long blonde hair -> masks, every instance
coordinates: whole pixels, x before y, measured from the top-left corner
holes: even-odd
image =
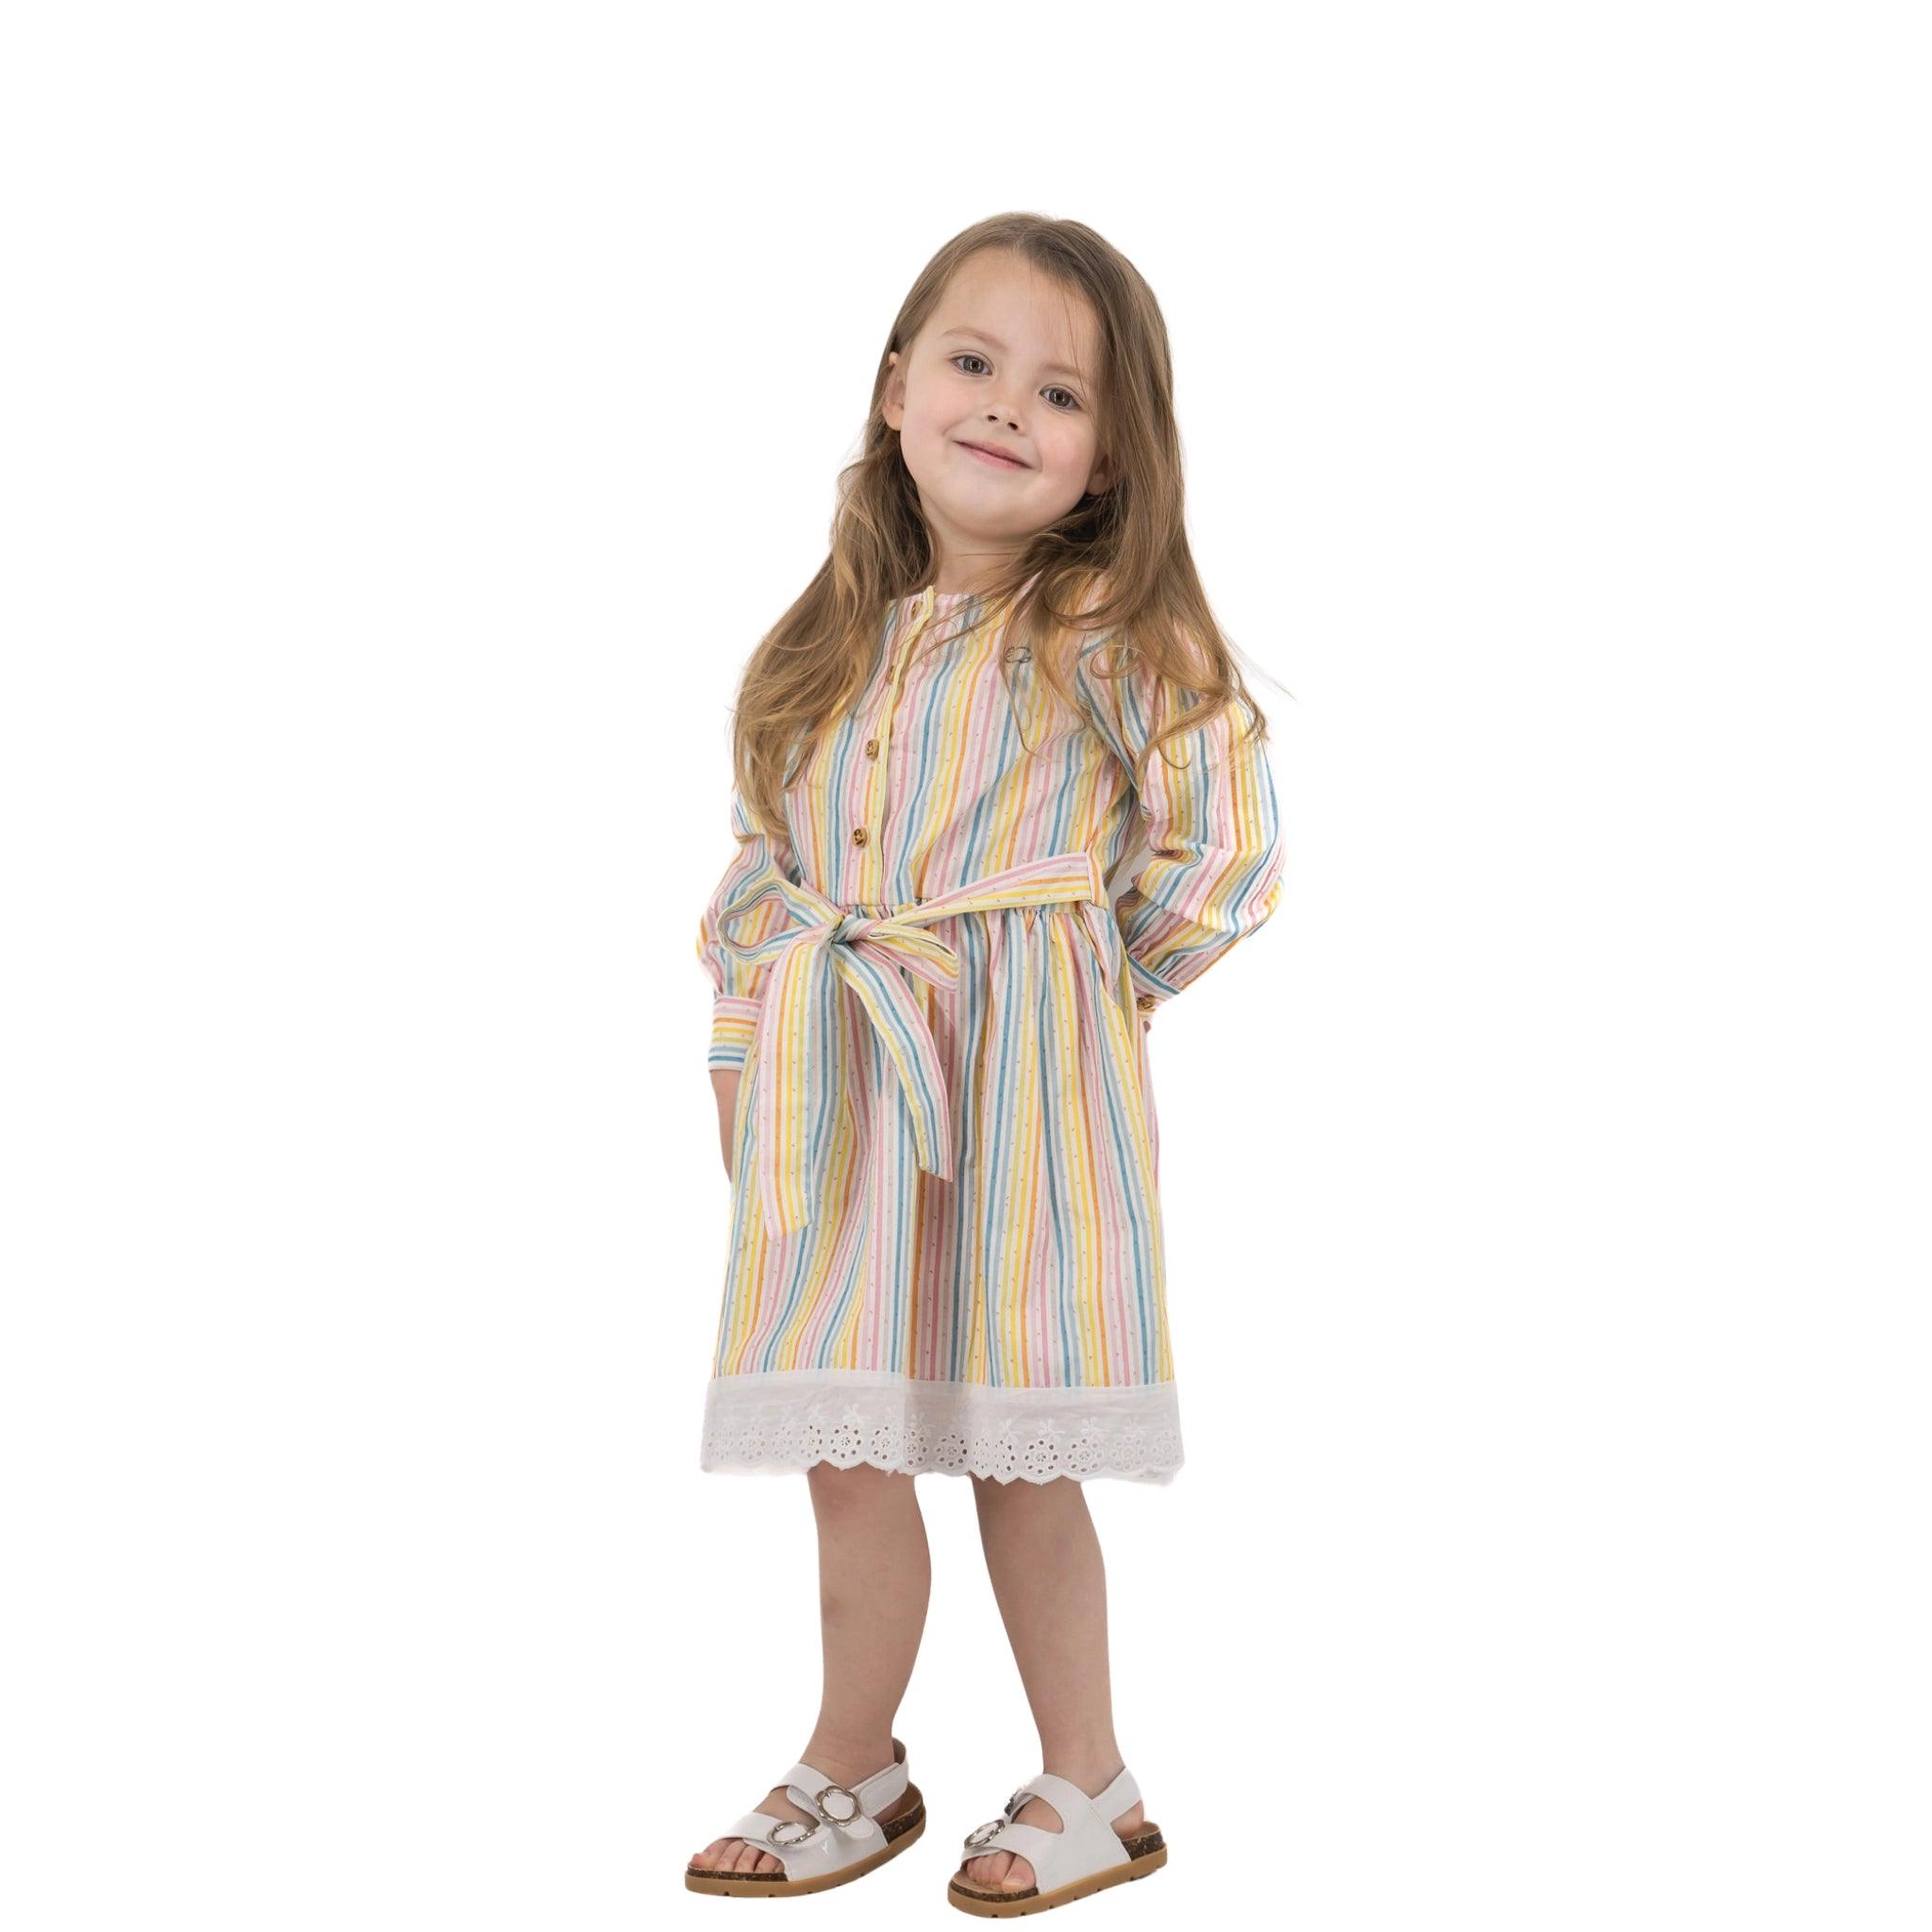
[[[1265,736],[1265,724],[1212,614],[1190,552],[1185,527],[1182,462],[1168,333],[1155,296],[1131,261],[1082,223],[1011,211],[985,219],[950,239],[924,265],[908,292],[880,354],[861,455],[841,473],[829,553],[820,571],[756,648],[741,676],[733,724],[734,778],[754,819],[771,830],[784,829],[783,796],[797,751],[837,722],[871,675],[888,605],[929,583],[937,562],[911,476],[882,409],[893,352],[910,348],[960,265],[984,249],[1008,249],[1090,303],[1099,322],[1098,450],[1111,458],[1112,481],[1030,538],[1005,576],[985,591],[978,621],[1006,620],[1014,641],[1028,643],[1044,685],[1077,713],[1070,649],[1047,644],[1091,633],[1112,634],[1089,668],[1096,676],[1123,675],[1138,660],[1197,700],[1147,743],[1135,780],[1172,737],[1194,730],[1238,701],[1252,717],[1251,735]]]

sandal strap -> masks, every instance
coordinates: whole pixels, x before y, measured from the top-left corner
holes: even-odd
[[[1020,1789],[1047,1800],[1060,1815],[1063,1824],[1071,1824],[1076,1816],[1090,1815],[1112,1830],[1111,1821],[1141,1801],[1141,1791],[1131,1771],[1125,1765],[1101,1792],[1090,1795],[1064,1777],[1042,1771]]]
[[[744,1840],[779,1860],[788,1882],[815,1877],[841,1867],[863,1853],[855,1841],[820,1823],[809,1824],[754,1810],[741,1817],[723,1836]],[[780,1834],[775,1840],[771,1835],[774,1829]]]
[[[853,1840],[867,1840],[879,1834],[874,1818],[904,1793],[909,1784],[906,1747],[897,1738],[893,1739],[893,1761],[848,1787],[803,1759],[793,1765],[781,1780],[793,1803]]]
[[[1007,1852],[1026,1858],[1033,1867],[1038,1887],[1041,1890],[1053,1889],[1049,1876],[1061,1835],[1040,1826],[1008,1821],[998,1833],[986,1841],[975,1845],[969,1840],[962,1865],[977,1857],[999,1852]]]
[[[1013,1826],[1016,1814],[1026,1799],[1025,1787],[1016,1788],[1004,1806],[1000,1814],[975,1827],[964,1837],[963,1842],[970,1853],[999,1848],[990,1840]]]
[[[965,1840],[966,1860],[1002,1849],[1023,1857],[1032,1866],[1038,1890],[1045,1893],[1095,1872],[1126,1861],[1130,1857],[1110,1821],[1141,1801],[1138,1784],[1125,1767],[1100,1794],[1091,1797],[1064,1777],[1042,1772],[1015,1790],[1002,1817],[977,1828]],[[1038,1796],[1051,1805],[1062,1822],[1058,1830],[1018,1822],[1015,1815],[1029,1796]]]

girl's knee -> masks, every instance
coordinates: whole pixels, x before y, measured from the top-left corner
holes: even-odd
[[[815,1499],[838,1503],[871,1501],[896,1491],[895,1486],[910,1487],[914,1479],[910,1474],[885,1471],[865,1462],[846,1468],[823,1460],[808,1467],[807,1476]]]
[[[1029,1510],[1057,1514],[1084,1507],[1084,1495],[1081,1486],[1075,1479],[1062,1475],[1045,1482],[1037,1482],[1018,1477],[1005,1479],[970,1473],[975,1503],[982,1508],[1004,1508],[1010,1512]]]

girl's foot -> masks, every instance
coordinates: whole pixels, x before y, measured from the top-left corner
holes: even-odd
[[[706,1871],[737,1874],[782,1871],[782,1862],[767,1848],[739,1838],[726,1837],[714,1840],[691,1858],[691,1864]],[[891,1740],[868,1767],[855,1767],[848,1759],[819,1754],[808,1746],[801,1760],[817,1766],[841,1783],[855,1783],[894,1760]],[[817,1815],[800,1808],[786,1795],[786,1787],[775,1787],[754,1808],[780,1818],[814,1823]],[[876,1816],[881,1824],[898,1815],[915,1795],[911,1785]]]
[[[966,1877],[978,1886],[1022,1891],[1035,1885],[1035,1876],[1028,1860],[1010,1852],[993,1851],[970,1858],[963,1867]],[[1029,1797],[1015,1816],[1015,1822],[1028,1824],[1051,1831],[1064,1828],[1058,1813],[1044,1798]],[[1149,1829],[1144,1821],[1144,1805],[1140,1801],[1110,1822],[1117,1834],[1124,1838]],[[1060,1772],[1083,1790],[1104,1791],[1123,1767],[1117,1764],[1112,1770],[1093,1778]]]

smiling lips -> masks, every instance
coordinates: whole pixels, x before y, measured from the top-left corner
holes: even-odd
[[[1006,469],[1022,469],[1029,466],[989,446],[962,441],[961,446],[985,460]]]

